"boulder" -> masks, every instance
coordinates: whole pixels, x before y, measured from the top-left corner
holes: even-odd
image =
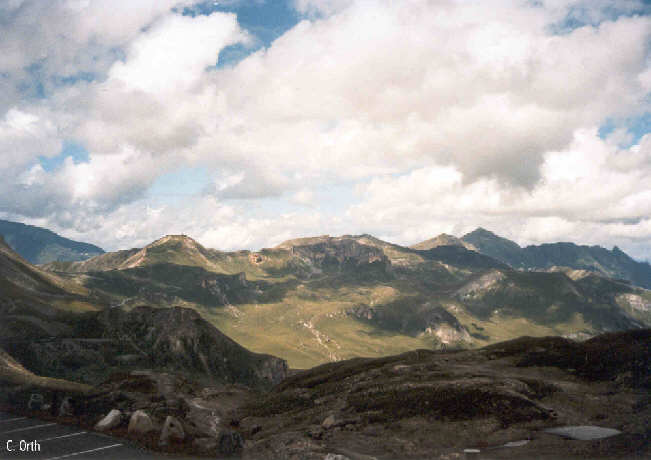
[[[58,416],[61,417],[65,417],[74,416],[74,409],[73,402],[71,397],[65,396],[67,397],[64,397],[59,407]]]
[[[182,425],[180,421],[174,417],[170,416],[167,416],[164,423],[160,438],[159,445],[168,445],[170,441],[181,441],[185,439],[185,432]]]
[[[28,409],[31,410],[41,410],[44,402],[44,398],[42,394],[36,393],[30,394],[30,398],[28,402]]]
[[[350,460],[350,458],[346,456],[339,454],[328,453],[324,458],[324,460]]]
[[[223,455],[231,455],[243,448],[244,442],[241,436],[238,432],[234,431],[227,430],[223,430],[219,435],[218,440],[218,452]]]
[[[195,438],[193,442],[193,447],[202,453],[208,453],[215,452],[217,448],[217,439],[213,437],[201,437],[199,438]]]
[[[121,422],[122,416],[122,411],[115,409],[113,409],[103,418],[95,425],[95,429],[99,431],[104,431],[109,430],[118,426]]]
[[[332,428],[333,427],[337,424],[337,420],[335,416],[336,415],[331,414],[323,420],[322,424],[323,428],[328,429]]]
[[[137,410],[131,415],[128,427],[128,434],[144,434],[154,430],[155,429],[152,421],[150,417],[147,413],[142,410]]]
[[[212,411],[195,409],[188,412],[185,417],[187,430],[189,432],[200,437],[206,436],[216,438],[220,430],[221,418]]]

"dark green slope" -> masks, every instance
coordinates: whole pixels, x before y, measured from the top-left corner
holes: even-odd
[[[611,250],[598,246],[588,246],[565,242],[551,243],[539,245],[533,245],[522,248],[514,242],[481,228],[474,231],[463,236],[462,240],[475,246],[481,253],[504,262],[517,269],[534,270],[546,270],[555,267],[566,267],[593,271],[611,278],[622,279],[651,290],[651,265],[646,262],[638,262],[616,247]]]
[[[62,237],[47,229],[15,222],[0,220],[0,234],[9,246],[30,263],[41,264],[57,261],[79,261],[88,259],[99,254],[103,254],[104,250],[94,245],[75,241]]]

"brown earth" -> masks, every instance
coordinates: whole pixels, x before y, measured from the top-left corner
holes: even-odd
[[[88,394],[75,397],[75,415],[62,421],[91,427],[111,409],[120,409],[125,415],[123,423],[109,434],[128,438],[128,415],[138,409],[149,413],[158,429],[149,435],[131,438],[152,449],[230,459],[218,444],[203,450],[201,442],[234,433],[244,444],[228,455],[246,459],[327,459],[349,460],[432,459],[634,459],[651,458],[650,436],[651,404],[651,329],[602,335],[582,343],[556,337],[535,338],[525,337],[476,350],[447,352],[422,350],[381,358],[361,358],[326,364],[306,371],[294,372],[270,391],[260,391],[237,385],[206,386],[174,374],[144,371],[115,374]],[[566,440],[542,431],[546,428],[568,425],[594,425],[622,430],[620,435],[593,441]],[[157,443],[163,421],[168,414],[180,419],[187,434],[185,441],[160,448]],[[24,385],[5,390],[6,400],[23,411],[31,389]],[[518,447],[503,447],[506,443],[528,440]],[[479,454],[464,453],[464,449],[479,449]],[[51,416],[42,412],[30,415]]]

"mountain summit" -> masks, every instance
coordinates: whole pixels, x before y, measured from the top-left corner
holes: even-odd
[[[469,250],[477,250],[474,245],[467,242],[452,235],[443,233],[435,237],[427,240],[413,245],[409,248],[420,250],[427,250],[435,248],[441,246],[458,246],[463,247]]]
[[[548,270],[558,267],[566,267],[578,270],[588,270],[612,278],[622,279],[651,290],[651,267],[648,263],[636,261],[616,247],[611,250],[598,246],[577,245],[569,242],[547,243],[539,245],[532,245],[522,248],[517,243],[497,235],[483,228],[479,228],[463,236],[462,240],[475,246],[479,252],[506,263],[515,269],[534,270]]]

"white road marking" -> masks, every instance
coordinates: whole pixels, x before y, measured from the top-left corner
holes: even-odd
[[[0,423],[3,423],[17,421],[27,419],[27,417],[16,417],[18,418],[13,418],[4,420],[0,420]]]
[[[43,442],[58,439],[76,436],[84,434],[87,434],[87,432],[83,431],[81,432],[79,432],[65,435],[53,437],[42,439],[37,440],[37,442]]]
[[[57,460],[74,456],[89,453],[107,449],[121,446],[124,444],[112,444],[114,445],[110,445],[94,449],[83,451],[68,454],[60,456],[47,458],[46,460]]]
[[[48,424],[43,424],[17,429],[1,432],[0,434],[6,434],[24,431],[40,428],[50,426],[56,425],[56,423],[46,423]]]

